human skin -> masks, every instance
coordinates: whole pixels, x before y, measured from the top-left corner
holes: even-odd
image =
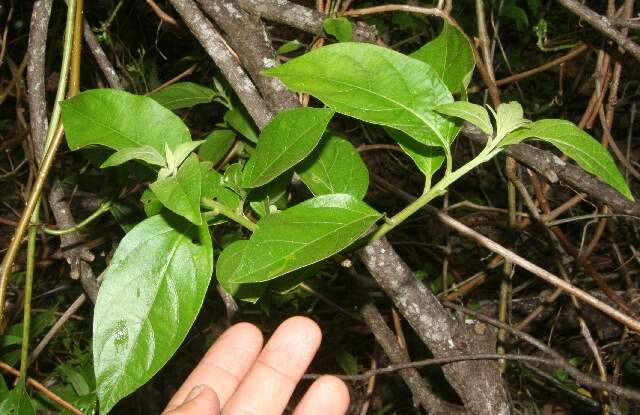
[[[171,400],[163,415],[278,415],[283,413],[296,386],[319,348],[322,336],[320,329],[314,321],[304,317],[292,317],[282,323],[263,348],[263,337],[258,328],[248,323],[240,323],[231,327],[214,343]],[[346,413],[349,403],[349,393],[345,383],[333,376],[322,376],[311,385],[294,411],[293,415],[341,415]]]

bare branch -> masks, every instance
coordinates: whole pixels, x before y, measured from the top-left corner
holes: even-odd
[[[575,0],[558,0],[561,4],[587,22],[597,30],[617,43],[621,47],[640,61],[640,46],[615,28],[615,21],[611,22],[607,17],[600,15],[581,3]]]
[[[239,65],[236,59],[230,51],[229,47],[210,21],[204,15],[192,0],[169,0],[181,16],[183,20],[216,64],[230,84],[257,125],[261,129],[267,125],[273,115],[249,78]]]

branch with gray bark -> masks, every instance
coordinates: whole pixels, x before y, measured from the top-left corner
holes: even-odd
[[[615,25],[615,21],[611,21],[606,17],[595,12],[582,3],[575,0],[557,0],[563,6],[584,20],[601,33],[617,43],[622,48],[628,52],[638,60],[640,61],[640,46],[623,33],[616,29]]]
[[[31,135],[37,164],[40,165],[45,152],[47,129],[48,127],[45,83],[45,64],[47,35],[52,6],[52,0],[39,0],[34,5],[32,13],[29,36],[29,63],[27,69],[27,89]],[[61,248],[72,247],[63,254],[70,266],[70,274],[73,279],[80,279],[84,288],[94,302],[97,294],[97,286],[89,263],[93,261],[94,255],[86,248],[81,246],[82,238],[78,232],[71,232],[61,237]],[[64,196],[64,191],[60,183],[55,183],[49,195],[49,203],[58,227],[62,229],[74,227],[76,223],[69,206]]]
[[[212,59],[230,84],[236,94],[243,104],[258,127],[262,129],[268,124],[273,114],[268,108],[264,100],[255,87],[232,53],[227,43],[209,20],[192,0],[169,0],[190,30]]]

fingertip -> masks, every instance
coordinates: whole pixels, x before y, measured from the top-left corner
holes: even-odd
[[[171,409],[177,407],[195,386],[201,384],[206,384],[215,391],[222,406],[228,400],[246,374],[252,367],[262,348],[264,340],[261,332],[255,325],[248,323],[238,323],[226,330],[214,343],[171,400],[166,408]]]
[[[234,339],[235,342],[253,346],[258,350],[262,348],[264,341],[262,333],[255,325],[245,322],[240,322],[227,329],[221,337],[230,338]]]
[[[319,378],[312,384],[295,410],[294,415],[343,415],[348,411],[350,399],[350,394],[347,385],[341,380],[334,376],[327,375]]]
[[[280,324],[276,332],[280,332],[291,333],[304,340],[310,345],[315,345],[319,346],[322,340],[322,332],[317,323],[308,317],[299,316],[295,316],[289,318]]]
[[[199,385],[194,387],[187,397],[184,403],[174,409],[163,413],[166,415],[201,415],[220,414],[220,401],[215,391],[206,385]]]

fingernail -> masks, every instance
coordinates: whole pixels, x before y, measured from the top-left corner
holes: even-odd
[[[198,397],[202,391],[206,388],[206,385],[196,385],[190,392],[185,399],[184,403],[188,402]]]

